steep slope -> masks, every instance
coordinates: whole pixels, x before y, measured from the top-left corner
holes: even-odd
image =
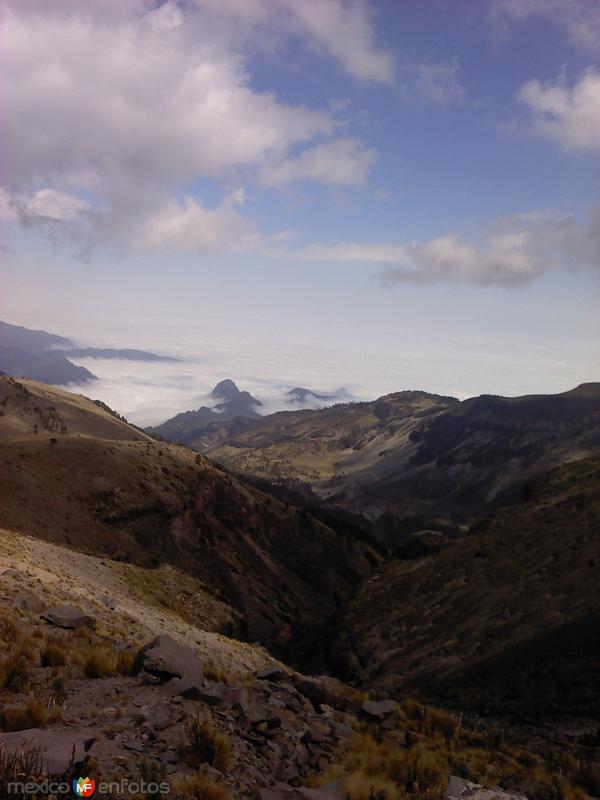
[[[506,398],[486,395],[464,401],[418,392],[400,392],[371,403],[350,404],[316,411],[284,412],[258,420],[213,428],[197,441],[198,448],[239,473],[289,484],[302,481],[326,503],[378,520],[381,534],[393,543],[404,533],[426,527],[453,528],[469,523],[492,508],[520,499],[523,485],[535,475],[565,462],[600,452],[600,384],[586,384],[573,391],[555,395]]]
[[[289,645],[294,650],[310,648],[320,629],[377,557],[368,545],[355,541],[293,507],[242,483],[194,452],[179,446],[157,442],[91,401],[53,388],[3,378],[0,383],[3,392],[1,425],[3,445],[0,454],[0,526],[92,553],[106,555],[144,566],[173,565],[216,589],[238,613],[237,635],[261,641],[283,651]]]
[[[600,594],[600,457],[594,457],[566,465],[540,478],[528,488],[529,500],[488,517],[467,536],[428,558],[392,562],[365,582],[344,615],[337,641],[332,650],[343,665],[368,685],[403,691],[420,690],[423,694],[470,705],[480,712],[511,713],[517,716],[590,715],[600,714],[600,672]]]

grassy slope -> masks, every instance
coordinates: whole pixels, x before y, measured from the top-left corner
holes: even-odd
[[[528,502],[495,514],[476,527],[472,534],[430,558],[393,562],[367,581],[347,610],[335,648],[340,659],[353,666],[368,684],[397,690],[418,689],[429,695],[461,698],[481,709],[538,714],[600,712],[598,700],[600,648],[598,625],[600,618],[600,458],[596,457],[566,465],[539,479],[531,488]]]

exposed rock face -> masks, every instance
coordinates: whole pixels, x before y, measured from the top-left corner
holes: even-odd
[[[486,789],[482,786],[452,775],[449,780],[449,784],[444,796],[444,800],[528,800],[525,795],[508,792],[498,789]]]
[[[154,640],[142,648],[138,654],[134,666],[134,672],[138,673],[143,669],[147,672],[166,680],[176,677],[181,679],[185,682],[201,681],[203,677],[203,669],[200,661],[192,649],[175,641],[169,635],[161,634]]]
[[[296,788],[288,785],[281,785],[271,788],[261,790],[260,796],[261,800],[345,800],[346,794],[344,788],[343,781],[339,780],[319,788],[313,789],[301,787]]]
[[[72,606],[65,606],[58,608],[52,608],[48,609],[41,614],[41,617],[51,624],[67,629],[76,629],[86,627],[93,627],[94,623],[93,618],[82,611]]]
[[[383,719],[394,712],[396,709],[396,703],[390,700],[378,701],[367,700],[362,703],[361,710],[365,716],[377,719]]]

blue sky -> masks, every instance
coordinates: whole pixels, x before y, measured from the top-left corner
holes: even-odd
[[[168,349],[185,357],[198,382],[154,407],[148,398],[129,399],[127,375],[106,363],[98,391],[138,419],[165,411],[169,403],[186,408],[216,376],[230,376],[251,384],[295,385],[311,380],[317,389],[348,385],[361,398],[408,387],[455,393],[553,391],[599,377],[600,335],[600,3],[595,0],[387,0],[187,0],[183,2],[40,0],[6,0],[0,3],[6,67],[1,78],[6,124],[0,211],[4,249],[0,317],[65,333],[75,338]],[[159,392],[161,377],[154,374],[148,392]]]

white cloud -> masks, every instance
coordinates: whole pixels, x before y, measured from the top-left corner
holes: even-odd
[[[298,156],[264,164],[260,173],[262,183],[267,186],[274,186],[293,181],[309,179],[338,186],[359,185],[364,183],[369,169],[375,158],[375,151],[365,147],[363,143],[355,139],[341,138],[325,142],[306,149]]]
[[[595,51],[600,47],[600,4],[594,0],[495,0],[491,7],[492,18],[497,22],[522,21],[533,17],[542,18],[563,29],[571,43],[575,46],[586,50]]]
[[[589,69],[582,75],[577,83],[570,89],[563,81],[543,83],[537,80],[528,81],[519,91],[519,99],[529,107],[533,115],[533,127],[535,131],[558,142],[566,148],[578,150],[600,150],[600,72],[594,69]]]
[[[286,0],[287,6],[296,16],[300,24],[309,32],[312,37],[329,51],[351,75],[361,80],[390,83],[393,79],[394,65],[390,54],[376,46],[374,33],[365,2],[354,0],[345,3],[340,0]]]
[[[214,209],[206,209],[194,198],[188,197],[181,203],[174,200],[168,202],[147,217],[135,235],[133,243],[136,248],[152,250],[193,251],[200,253],[210,253],[222,251],[244,252],[256,246],[262,240],[254,226],[237,211],[236,207],[242,205],[244,201],[243,191],[239,190],[226,197],[220,206]]]
[[[500,221],[480,244],[464,241],[455,231],[421,243],[400,244],[378,243],[371,244],[341,243],[333,245],[315,245],[288,255],[296,259],[358,262],[388,265],[380,275],[387,284],[402,282],[427,283],[444,280],[487,285],[518,286],[527,283],[549,270],[565,268],[600,268],[600,205],[590,212],[588,220],[584,225],[571,216],[560,216],[539,212],[513,216]]]
[[[90,209],[90,204],[85,200],[79,197],[50,189],[42,189],[29,196],[14,197],[11,204],[22,221],[31,222],[37,219],[52,222],[71,222]]]
[[[208,213],[200,201],[188,200],[178,207],[173,199],[201,176],[219,177],[229,184],[250,179],[263,168],[273,176],[269,185],[305,177],[339,186],[363,181],[374,154],[358,140],[334,138],[339,124],[334,111],[284,103],[274,93],[253,88],[244,64],[247,48],[268,47],[268,32],[274,29],[280,38],[294,34],[311,46],[318,42],[356,78],[386,80],[390,57],[375,45],[375,34],[363,2],[267,0],[203,0],[196,5],[167,2],[158,7],[149,0],[101,0],[89,4],[71,0],[0,0],[0,33],[3,55],[0,90],[6,107],[3,145],[10,154],[3,169],[6,197],[37,197],[32,207],[22,206],[20,219],[52,219],[80,225],[89,245],[140,241],[139,230],[158,218],[186,231],[189,218]],[[63,199],[91,191],[92,207],[84,208]],[[188,244],[195,236],[179,232]],[[322,160],[327,153],[333,159],[329,165]],[[199,236],[198,249],[208,246]]]

